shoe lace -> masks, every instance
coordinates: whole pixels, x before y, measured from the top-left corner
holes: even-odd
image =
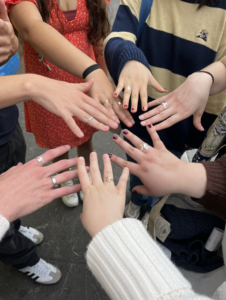
[[[45,277],[49,274],[50,270],[50,265],[46,262],[44,260],[40,259],[40,260],[34,267],[33,265],[33,270],[31,272],[40,277]]]

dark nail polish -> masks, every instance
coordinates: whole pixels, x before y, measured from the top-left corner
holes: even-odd
[[[113,157],[112,156],[112,154],[110,153],[108,153],[109,158]]]
[[[125,103],[124,108],[128,108],[128,104],[127,106]]]
[[[135,190],[132,191],[133,194],[137,194],[137,191]]]
[[[151,128],[152,126],[152,124],[148,124],[148,127]]]
[[[135,108],[132,108],[132,111],[135,111]]]
[[[128,134],[129,132],[129,131],[125,129],[126,130],[121,131],[124,133],[122,134]]]
[[[113,138],[115,141],[118,137],[118,135],[114,134],[113,137]]]

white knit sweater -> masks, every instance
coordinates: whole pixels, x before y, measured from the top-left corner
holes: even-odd
[[[0,215],[0,242],[7,231],[8,231],[10,224],[7,219]]]
[[[132,219],[122,219],[105,228],[95,236],[89,245],[86,257],[89,268],[105,290],[111,299],[134,300],[210,300],[210,298],[196,294],[192,289],[190,284],[173,264],[165,255],[155,242],[149,235],[140,221]]]

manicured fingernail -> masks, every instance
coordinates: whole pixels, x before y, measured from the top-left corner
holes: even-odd
[[[79,131],[81,132],[78,132],[78,137],[83,138],[81,137],[85,137],[84,136],[83,132]]]
[[[71,148],[70,145],[65,145],[65,148],[68,150]]]
[[[114,134],[113,137],[113,138],[115,141],[118,137],[118,135]]]
[[[142,126],[146,126],[146,121],[142,121],[141,124]]]
[[[133,106],[132,111],[135,111],[135,108]]]
[[[126,104],[125,103],[123,107],[125,108],[128,108],[128,105]]]
[[[167,92],[168,90],[165,88],[162,89]]]
[[[141,114],[139,117],[140,120],[143,120],[144,118],[143,114],[142,116]]]
[[[116,93],[114,93],[114,95],[116,98],[118,94]]]
[[[133,194],[137,194],[137,191],[135,190],[132,191]]]
[[[123,132],[123,134],[128,134],[129,132],[129,131],[125,129],[121,132]]]
[[[152,124],[148,124],[148,127],[151,128],[152,128]]]
[[[146,111],[147,110],[147,106],[143,106],[143,111]]]
[[[112,156],[112,154],[110,153],[108,153],[109,158],[113,157]]]

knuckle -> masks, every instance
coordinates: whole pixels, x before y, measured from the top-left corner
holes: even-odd
[[[160,118],[163,118],[164,120],[165,116],[166,116],[164,111],[163,111],[159,114]]]
[[[128,146],[127,153],[130,157],[131,156],[132,156],[134,152],[134,148],[130,146],[129,148]]]
[[[124,168],[129,166],[129,165],[128,161],[124,160],[123,160],[121,164],[121,167]]]

